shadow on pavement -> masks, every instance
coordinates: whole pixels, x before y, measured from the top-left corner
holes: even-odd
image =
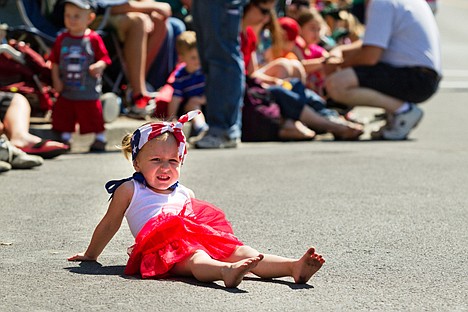
[[[244,277],[244,281],[253,281],[266,283],[277,284],[285,285],[294,290],[297,289],[310,289],[315,288],[311,285],[307,284],[296,284],[296,283],[283,280],[279,279],[264,279],[253,277]]]
[[[81,262],[78,267],[65,267],[64,269],[68,270],[69,272],[81,274],[98,275],[119,275],[125,277],[124,273],[125,265],[115,266],[103,266],[97,262]]]
[[[71,267],[65,267],[64,269],[72,273],[92,275],[118,275],[123,278],[128,279],[139,279],[143,281],[141,278],[133,276],[128,276],[124,274],[125,265],[107,266],[103,266],[98,262],[80,262],[79,266]],[[173,282],[182,282],[190,285],[214,289],[223,290],[230,293],[247,293],[247,291],[237,288],[227,288],[221,285],[214,283],[206,283],[198,281],[193,278],[177,277],[175,278],[170,278],[160,279],[163,280]],[[253,277],[244,277],[244,281],[251,281],[284,285],[294,290],[297,289],[313,289],[314,287],[308,284],[299,284],[279,279],[264,279]]]

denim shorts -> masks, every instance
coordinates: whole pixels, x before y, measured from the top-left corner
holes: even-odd
[[[372,89],[401,100],[416,103],[420,103],[425,101],[431,97],[437,90],[441,77],[434,70],[424,67],[397,67],[383,63],[379,63],[374,66],[357,66],[353,68],[358,78],[360,86]]]
[[[0,91],[0,121],[2,121],[3,123],[4,118],[9,107],[12,99],[14,95],[13,93],[3,92]]]

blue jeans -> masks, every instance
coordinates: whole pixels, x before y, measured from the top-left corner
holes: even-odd
[[[209,126],[209,134],[219,136],[224,135],[231,139],[241,138],[241,108],[243,103],[244,85],[245,81],[243,57],[240,52],[240,28],[243,11],[246,0],[194,0],[192,6],[193,25],[197,35],[198,46],[202,68],[206,76],[206,85],[205,92],[207,100],[206,111],[206,119]]]
[[[311,90],[305,88],[305,86],[301,83],[299,79],[291,79],[290,81],[293,87],[292,90],[288,90],[281,86],[272,86],[268,88],[273,96],[273,100],[279,105],[282,117],[295,120],[299,120],[303,110],[306,105],[310,107],[319,114],[323,116],[337,116],[336,112],[331,110],[326,107],[326,102],[317,94]]]

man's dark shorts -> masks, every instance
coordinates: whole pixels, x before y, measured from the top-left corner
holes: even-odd
[[[0,90],[0,121],[2,121],[3,123],[4,118],[9,107],[12,99],[14,95],[14,93],[2,92]]]
[[[437,90],[441,78],[434,70],[423,67],[396,67],[383,63],[379,63],[374,66],[358,66],[353,68],[358,78],[360,86],[376,90],[382,93],[401,100],[416,103],[420,103],[425,101],[431,97]]]

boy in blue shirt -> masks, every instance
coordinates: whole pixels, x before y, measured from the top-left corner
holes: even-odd
[[[175,79],[172,86],[174,90],[172,99],[168,106],[168,114],[169,118],[177,118],[187,112],[193,110],[201,110],[206,103],[205,90],[205,76],[202,71],[199,56],[197,49],[196,34],[192,31],[185,31],[178,36],[176,43],[176,49],[179,56],[179,60],[186,63],[179,68],[175,74]],[[208,127],[203,114],[200,114],[192,120],[192,127],[191,136],[198,136],[207,132]]]

